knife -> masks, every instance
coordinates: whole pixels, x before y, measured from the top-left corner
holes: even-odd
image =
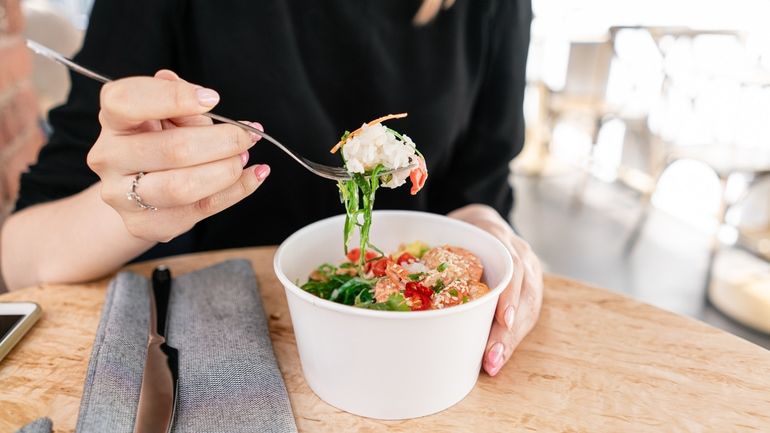
[[[152,273],[152,289],[150,293],[150,317],[146,359],[143,373],[138,408],[133,433],[166,433],[170,432],[174,420],[178,389],[178,350],[166,344],[166,329],[168,304],[171,288],[171,273],[167,266],[159,266]]]

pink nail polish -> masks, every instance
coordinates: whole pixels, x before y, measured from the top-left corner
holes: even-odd
[[[504,319],[508,330],[511,330],[513,327],[515,316],[515,310],[513,306],[509,306],[505,311]]]
[[[264,132],[264,128],[262,124],[258,122],[248,122],[251,126],[259,130]]]
[[[504,348],[503,344],[498,342],[493,345],[489,352],[487,356],[487,362],[491,370],[495,372],[502,366]]]
[[[244,121],[242,122],[252,127],[261,131],[264,131],[262,125],[257,122]],[[262,138],[260,135],[254,132],[250,131],[247,132],[249,133],[252,143],[254,144]]]
[[[244,151],[244,152],[240,154],[242,165],[242,167],[245,167],[247,164],[249,160],[249,155],[248,151]]]
[[[196,96],[200,104],[205,107],[212,107],[218,103],[220,98],[219,94],[215,91],[211,89],[203,88],[198,88],[196,91]]]
[[[268,165],[261,164],[256,166],[255,167],[255,175],[258,181],[262,182],[263,181],[267,178],[270,173],[271,169]]]

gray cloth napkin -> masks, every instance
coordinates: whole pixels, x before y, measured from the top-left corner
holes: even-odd
[[[297,431],[285,385],[276,362],[261,300],[250,263],[244,260],[231,260],[202,270],[173,278],[168,317],[168,340],[179,352],[179,395],[173,432],[283,433]],[[136,274],[125,272],[117,275],[109,286],[87,373],[77,426],[79,433],[132,432],[136,413],[146,350],[149,314],[149,280]]]
[[[52,430],[52,421],[46,417],[42,417],[44,418],[39,418],[28,424],[20,429],[15,432],[17,433],[50,433]]]

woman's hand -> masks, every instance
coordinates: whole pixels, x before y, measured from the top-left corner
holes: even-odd
[[[202,114],[212,109],[219,101],[219,96],[215,91],[185,82],[171,71],[162,70],[153,77],[132,77],[108,83],[102,88],[99,118],[102,128],[101,134],[88,155],[88,165],[101,178],[101,198],[120,215],[128,231],[135,237],[154,242],[165,242],[189,230],[199,221],[230,207],[255,191],[270,173],[268,165],[254,165],[247,168],[248,150],[260,138],[233,125],[223,124],[213,125],[212,120]],[[156,207],[157,211],[142,209],[137,202],[126,197],[139,173],[147,173],[137,180],[136,192],[144,203]]]
[[[483,366],[489,375],[495,376],[510,358],[514,350],[533,328],[539,316],[543,294],[543,279],[541,266],[539,260],[525,241],[514,233],[510,225],[503,220],[495,210],[485,205],[470,205],[451,212],[449,216],[474,224],[501,240],[511,254],[513,261],[513,278],[511,283],[500,296],[484,356]]]

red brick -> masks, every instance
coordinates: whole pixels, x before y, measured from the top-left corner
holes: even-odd
[[[10,188],[7,184],[6,176],[0,176],[0,226],[1,228],[6,213],[11,210],[8,208],[10,207],[11,197],[14,195],[10,193]]]
[[[20,175],[32,164],[37,160],[37,156],[44,141],[44,137],[41,131],[35,125],[27,131],[14,146],[14,151],[10,153],[5,161],[0,162],[4,167],[4,180],[6,188],[4,200],[14,201],[18,191]]]
[[[0,15],[0,33],[14,34],[18,34],[22,32],[24,24],[23,14],[22,13],[19,0],[0,0],[0,10],[4,11]]]
[[[38,120],[38,115],[36,101],[34,93],[30,87],[28,86],[15,90],[11,93],[10,98],[4,106],[0,107],[0,151],[14,142],[17,137],[30,127],[36,125]]]
[[[20,81],[30,76],[32,72],[32,61],[31,54],[26,47],[23,39],[19,37],[14,37],[12,42],[0,44],[0,59],[3,59],[0,63],[0,95],[5,90],[13,86]]]

